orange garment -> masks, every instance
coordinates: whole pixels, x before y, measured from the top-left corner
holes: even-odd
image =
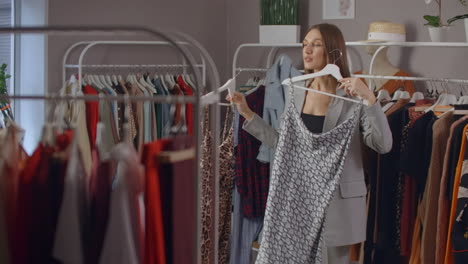
[[[405,80],[390,80],[385,83],[381,89],[383,89],[387,90],[390,95],[391,95],[396,91],[401,88],[402,88],[403,91],[408,91],[411,97],[414,92],[414,83],[413,81]],[[400,70],[393,76],[407,77],[412,76],[408,73],[404,71]],[[359,71],[354,74],[363,74],[363,71]],[[361,79],[365,82],[366,82],[365,79]]]
[[[156,157],[171,140],[159,140],[159,141],[146,144],[143,146],[142,161],[146,169],[145,176],[146,182],[145,199],[146,203],[145,226],[146,233],[145,238],[145,250],[143,260],[143,264],[165,264],[166,260],[164,240],[164,232],[161,199],[159,167]]]
[[[452,238],[451,240],[452,233],[453,223],[455,219],[455,215],[457,204],[458,191],[459,187],[462,168],[465,153],[466,143],[466,136],[462,136],[461,146],[460,153],[458,159],[453,189],[452,197],[452,201],[450,209],[450,213],[448,233],[447,240],[445,255],[445,264],[450,264],[454,263],[453,259],[452,248]],[[464,127],[462,135],[465,135],[468,130],[468,125]]]
[[[418,204],[417,214],[412,238],[413,238],[412,243],[411,257],[410,258],[409,264],[420,264],[421,262],[421,237],[420,239],[421,231],[421,224],[422,226],[421,219],[421,215],[420,204]]]
[[[357,243],[359,244],[354,244],[350,246],[350,261],[356,262],[359,261],[360,255],[360,251],[362,244],[363,243]]]

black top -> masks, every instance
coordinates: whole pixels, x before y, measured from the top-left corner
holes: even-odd
[[[320,116],[302,113],[301,112],[301,117],[305,125],[311,133],[322,133],[325,116]]]

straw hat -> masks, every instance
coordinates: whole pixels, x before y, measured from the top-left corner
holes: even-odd
[[[360,42],[379,42],[383,41],[396,42],[402,42],[406,41],[406,30],[404,25],[385,21],[377,21],[373,22],[369,25],[368,36],[368,40],[363,40]]]

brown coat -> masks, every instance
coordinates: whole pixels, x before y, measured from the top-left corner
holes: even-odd
[[[450,134],[450,126],[453,122],[453,113],[447,113],[433,124],[433,134],[431,160],[428,173],[424,195],[421,204],[422,219],[423,226],[421,244],[421,257],[422,263],[429,264],[435,263],[437,219],[436,217],[438,210],[438,202],[440,190],[440,186],[442,175],[443,164],[447,145],[447,140]]]

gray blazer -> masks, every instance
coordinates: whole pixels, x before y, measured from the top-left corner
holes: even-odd
[[[361,111],[360,124],[353,133],[339,186],[336,191],[327,212],[324,232],[325,246],[339,246],[348,245],[364,241],[366,237],[366,222],[367,218],[366,207],[366,199],[367,189],[365,184],[361,148],[362,142],[379,153],[383,154],[389,152],[392,146],[392,136],[387,119],[379,103],[369,106],[364,106]],[[253,119],[243,124],[243,129],[275,150],[279,136],[279,132],[272,128],[259,116],[255,115]],[[352,115],[353,102],[332,98],[325,118],[323,132],[329,131]],[[299,112],[302,112],[306,92],[297,88],[294,92],[294,100]],[[285,91],[286,103],[290,103],[289,92]],[[338,90],[337,95],[345,96],[344,90]]]

